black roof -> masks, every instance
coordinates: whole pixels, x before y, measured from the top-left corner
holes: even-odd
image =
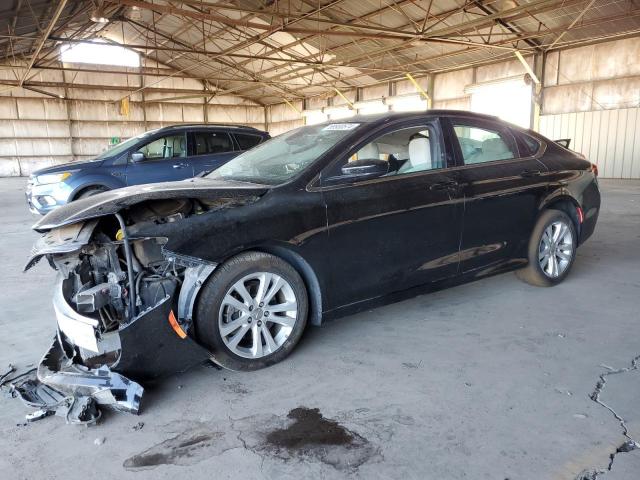
[[[217,124],[208,123],[206,124],[180,124],[164,126],[156,131],[161,131],[165,130],[174,129],[211,128],[222,128],[241,131],[244,130],[256,133],[268,133],[253,127],[249,126],[239,125]]]
[[[425,115],[434,116],[451,116],[456,115],[460,116],[473,117],[480,119],[486,119],[497,120],[498,117],[491,115],[462,110],[444,109],[427,109],[429,110],[406,112],[389,112],[367,115],[357,115],[350,117],[337,120],[329,120],[322,123],[369,123],[406,118],[412,118]]]

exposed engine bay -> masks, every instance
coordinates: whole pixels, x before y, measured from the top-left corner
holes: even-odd
[[[28,405],[39,409],[38,414],[43,416],[53,413],[65,416],[68,423],[93,423],[99,418],[99,405],[138,414],[144,389],[138,382],[180,371],[211,358],[213,354],[195,340],[192,314],[199,289],[216,267],[215,263],[173,253],[165,249],[167,238],[139,233],[163,225],[179,222],[186,218],[245,203],[252,198],[241,198],[211,200],[175,199],[145,201],[123,211],[49,230],[35,245],[25,271],[44,257],[58,274],[53,302],[57,321],[57,334],[52,346],[40,363],[35,376],[24,377],[13,385],[14,390]]]

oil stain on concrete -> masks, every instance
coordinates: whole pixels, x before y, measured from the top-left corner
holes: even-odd
[[[124,465],[126,469],[133,470],[151,468],[161,465],[171,464],[176,465],[187,465],[196,463],[210,455],[220,454],[232,447],[228,446],[224,449],[225,437],[225,432],[214,432],[197,429],[196,431],[190,430],[168,439],[144,451],[125,460]]]
[[[262,451],[286,461],[294,458],[303,459],[314,458],[339,470],[354,470],[375,456],[379,455],[378,449],[362,436],[346,428],[335,421],[325,418],[318,409],[297,408],[290,411],[287,417],[290,420],[286,426],[274,430],[267,434],[263,443],[260,447]]]
[[[190,465],[224,453],[230,449],[241,448],[248,450],[264,458],[276,458],[286,463],[294,461],[316,461],[339,470],[353,471],[366,462],[380,457],[379,448],[357,433],[350,430],[334,420],[325,418],[317,408],[297,407],[284,416],[253,416],[231,421],[226,429],[221,429],[220,424],[194,423],[186,430],[126,460],[123,466],[129,470],[149,469],[162,465]]]

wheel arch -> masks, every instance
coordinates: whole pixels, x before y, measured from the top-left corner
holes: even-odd
[[[80,186],[75,190],[74,190],[70,196],[70,201],[76,200],[83,193],[89,190],[97,188],[102,189],[106,191],[113,188],[103,184],[97,183],[92,183],[90,184],[84,184]]]
[[[577,209],[582,208],[579,202],[566,190],[562,189],[562,190],[557,191],[544,199],[539,208],[539,215],[546,210],[553,209],[562,211],[570,217],[575,227],[578,239],[581,237],[581,224],[578,216]]]
[[[256,251],[270,254],[280,258],[290,264],[301,276],[306,286],[309,299],[309,320],[312,325],[318,326],[322,324],[323,301],[322,291],[319,280],[314,270],[309,263],[305,260],[303,256],[286,246],[270,244],[264,244],[255,246],[243,251]]]

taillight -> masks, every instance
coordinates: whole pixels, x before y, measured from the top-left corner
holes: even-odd
[[[597,165],[593,163],[591,163],[591,167],[590,169],[594,174],[597,178],[598,174],[599,174]]]

